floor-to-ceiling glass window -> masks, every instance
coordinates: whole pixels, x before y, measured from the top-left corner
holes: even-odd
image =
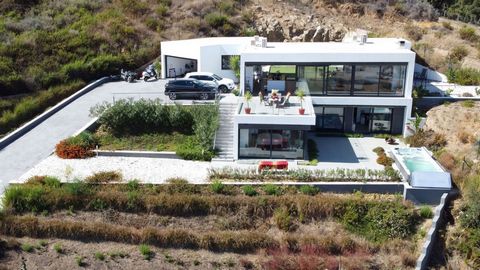
[[[309,94],[313,96],[318,95],[324,95],[324,83],[325,81],[324,66],[298,66],[297,69],[299,81],[300,80],[304,79],[307,85]]]
[[[378,96],[379,82],[380,65],[355,65],[355,69],[354,78],[355,76],[354,85],[354,95],[369,96]]]
[[[406,71],[407,65],[390,65],[386,64],[381,66],[380,72],[379,95],[382,96],[403,96],[404,94]]]
[[[327,68],[327,95],[351,95],[352,69],[352,65],[329,65]]]
[[[390,133],[392,124],[392,109],[383,107],[356,107],[354,110],[353,128],[354,132],[359,133]]]
[[[267,129],[245,128],[240,128],[239,133],[239,158],[276,158],[299,159],[303,159],[304,155],[304,130],[280,129]]]
[[[317,106],[314,108],[316,115],[316,125],[317,129],[332,130],[342,131],[344,128],[344,107],[323,107]]]
[[[392,113],[392,109],[390,108],[375,107],[374,109],[373,107],[372,124],[372,132],[381,133],[390,133],[391,129]]]
[[[272,153],[272,158],[299,159],[303,159],[304,155],[303,149],[304,141],[304,131],[300,130],[271,130],[272,140],[272,147],[271,145]]]
[[[265,129],[247,128],[249,129],[240,129],[239,134],[239,156],[242,157],[265,158],[270,158],[270,150],[271,140],[270,131]]]

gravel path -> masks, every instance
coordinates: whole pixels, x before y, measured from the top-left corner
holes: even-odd
[[[95,173],[101,171],[116,171],[121,172],[125,180],[137,179],[145,183],[164,183],[168,178],[179,177],[184,178],[193,183],[202,183],[207,181],[208,168],[211,166],[211,162],[190,161],[174,159],[148,158],[120,157],[97,157],[86,159],[61,159],[54,155],[51,155],[19,178],[20,183],[32,176],[37,175],[47,175],[59,177],[63,181],[71,181],[75,179],[82,179]]]

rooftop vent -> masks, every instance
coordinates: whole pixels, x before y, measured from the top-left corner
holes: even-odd
[[[255,39],[251,40],[251,46],[265,48],[267,47],[267,38],[258,36],[254,36],[254,38]]]

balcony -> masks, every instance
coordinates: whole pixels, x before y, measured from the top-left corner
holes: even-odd
[[[235,119],[238,124],[257,124],[280,125],[315,125],[315,113],[313,107],[311,97],[304,97],[303,104],[305,111],[303,115],[300,114],[299,109],[302,108],[301,103],[299,98],[295,96],[291,96],[288,103],[286,103],[283,107],[279,101],[278,104],[272,102],[271,104],[260,100],[261,99],[257,96],[251,99],[248,103],[250,110],[249,114],[246,113],[245,108],[247,108],[247,104],[244,99],[239,105],[236,112]]]

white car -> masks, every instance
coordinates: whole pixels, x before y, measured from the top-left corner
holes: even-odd
[[[191,78],[207,82],[214,82],[218,85],[218,89],[220,93],[221,92],[225,93],[234,90],[235,86],[233,79],[223,78],[213,73],[209,72],[192,72],[187,74],[186,73],[185,78]]]

